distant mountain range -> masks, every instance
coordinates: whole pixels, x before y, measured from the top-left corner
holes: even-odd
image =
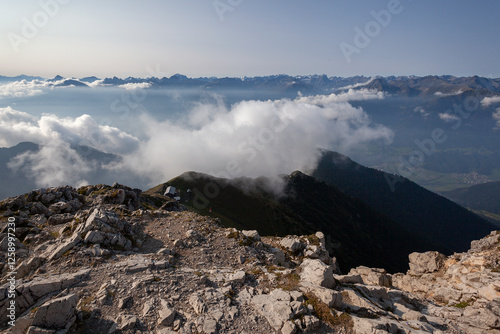
[[[139,78],[134,77],[120,78],[116,77],[100,79],[94,76],[86,77],[78,79],[74,78],[65,78],[76,86],[85,86],[101,79],[103,85],[122,85],[132,83],[148,83],[155,87],[163,87],[167,86],[204,88],[208,90],[229,89],[245,89],[268,90],[279,92],[284,96],[296,96],[299,91],[305,95],[329,93],[349,89],[368,89],[386,92],[390,94],[409,96],[434,96],[441,97],[474,93],[483,95],[500,94],[500,78],[487,78],[475,76],[467,77],[443,76],[426,76],[422,77],[405,76],[369,77],[364,76],[344,77],[321,75],[291,76],[287,75],[275,75],[255,77],[226,77],[222,78],[210,77],[191,78],[180,74],[176,74],[169,77],[157,78],[159,77]],[[0,76],[0,82],[8,82],[24,80],[46,80],[40,77],[21,75],[22,76],[10,77]],[[59,75],[46,81],[58,81],[66,79]]]

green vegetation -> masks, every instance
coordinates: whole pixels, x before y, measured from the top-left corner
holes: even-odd
[[[229,232],[231,233],[227,234],[227,238],[231,238],[238,239],[239,237],[239,232],[237,231],[232,231],[234,232]]]
[[[458,303],[454,305],[454,307],[459,308],[467,308],[465,307],[470,306],[470,302],[464,301],[459,303]]]
[[[294,272],[292,272],[284,275],[281,273],[277,273],[277,287],[287,291],[291,291],[298,290],[300,281],[300,275]]]
[[[318,237],[314,234],[310,235],[306,236],[306,237],[309,242],[309,244],[317,246],[320,246],[320,241]]]
[[[321,320],[335,328],[342,328],[346,330],[352,329],[354,325],[353,321],[350,315],[346,313],[339,315],[334,314],[327,304],[323,302],[312,293],[307,293],[304,295],[306,299],[305,304],[313,306],[316,316]]]

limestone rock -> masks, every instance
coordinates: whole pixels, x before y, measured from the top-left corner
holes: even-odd
[[[299,238],[285,237],[287,238],[283,238],[280,242],[280,245],[285,248],[291,252],[295,254],[301,252],[304,248],[305,250],[306,245],[301,242]]]
[[[333,274],[333,267],[324,264],[321,260],[305,259],[300,266],[300,277],[301,281],[313,283],[311,284],[321,286],[328,288],[333,288],[335,285]]]
[[[229,283],[242,284],[245,282],[246,273],[243,271],[238,271],[230,275],[229,276],[228,281]]]
[[[161,326],[171,326],[173,323],[176,315],[176,311],[169,306],[166,300],[162,299],[161,298],[160,305],[160,309],[158,313],[158,319],[157,324]]]
[[[260,235],[259,235],[258,231],[254,230],[244,230],[242,231],[241,231],[244,236],[251,239],[255,241],[260,241],[261,239]]]
[[[75,313],[75,309],[78,302],[78,295],[73,294],[48,301],[37,309],[32,325],[49,329],[58,329],[65,328],[69,323],[69,327],[76,320]]]
[[[48,218],[47,223],[50,225],[59,225],[67,223],[73,220],[74,217],[75,216],[69,213],[64,213],[62,214],[57,214],[53,215]]]
[[[289,301],[278,300],[271,295],[257,295],[252,298],[252,304],[260,314],[266,318],[271,326],[277,331],[281,330],[285,322],[293,318],[293,312]]]
[[[409,273],[411,275],[421,275],[427,273],[431,273],[436,271],[443,267],[445,256],[438,252],[432,251],[422,253],[411,253],[409,256],[410,263],[409,264],[410,268]]]
[[[363,283],[369,285],[378,285],[388,287],[392,286],[392,279],[390,275],[388,275],[384,269],[376,268],[370,268],[363,266],[358,267],[351,270],[348,275],[353,276],[359,275],[361,278]]]
[[[61,244],[56,244],[46,250],[45,254],[47,254],[47,259],[48,261],[52,261],[59,258],[74,247],[80,242],[82,241],[82,240],[78,234],[74,234],[71,238],[65,241]]]

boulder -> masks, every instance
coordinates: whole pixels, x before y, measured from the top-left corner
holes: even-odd
[[[301,291],[305,293],[312,293],[329,307],[341,308],[343,305],[342,296],[341,292],[308,283],[303,283],[301,287]]]
[[[305,249],[306,245],[301,242],[300,239],[296,238],[286,237],[287,238],[283,238],[280,242],[280,245],[287,249],[289,251],[295,254],[299,253],[300,252],[304,249]]]
[[[218,324],[216,320],[212,318],[208,318],[203,321],[203,327],[202,325],[203,330],[203,333],[209,334],[213,334],[217,333],[217,326]]]
[[[500,243],[500,233],[497,231],[493,231],[487,236],[479,240],[475,240],[471,242],[471,246],[470,253],[479,252],[490,249],[496,245]]]
[[[248,238],[253,239],[255,241],[260,241],[261,239],[260,235],[259,235],[258,231],[254,230],[245,230],[241,231],[244,236]]]
[[[262,316],[266,318],[270,325],[277,331],[281,330],[285,322],[293,318],[294,314],[290,305],[289,301],[278,300],[271,295],[258,295],[253,297],[251,302],[254,307]]]
[[[56,244],[48,248],[45,252],[46,255],[47,253],[47,260],[50,261],[60,258],[61,256],[70,250],[75,246],[82,240],[76,232],[71,238],[65,241],[61,244],[60,245]]]
[[[305,259],[300,266],[300,278],[302,282],[308,282],[312,284],[328,288],[333,288],[335,285],[335,281],[333,275],[333,268],[319,260],[309,259]]]
[[[137,324],[137,317],[129,315],[123,315],[125,316],[121,316],[120,322],[121,320],[120,330],[123,331],[131,330],[135,328]]]
[[[35,314],[32,325],[35,326],[50,329],[60,329],[71,326],[76,319],[75,313],[75,309],[79,299],[77,294],[71,294],[66,296],[47,301],[46,303],[39,307]]]
[[[443,267],[444,261],[446,257],[442,254],[438,252],[434,251],[431,251],[423,253],[418,253],[416,252],[409,254],[409,265],[410,269],[408,274],[413,275],[421,275],[427,273],[431,273],[437,271]]]
[[[105,239],[106,235],[103,233],[99,231],[91,230],[93,231],[90,231],[85,235],[84,242],[88,243],[92,243],[96,244],[100,243]]]
[[[66,202],[62,202],[62,201],[53,204],[49,206],[49,210],[55,212],[55,213],[59,213],[68,212],[72,208],[70,204]]]
[[[16,279],[18,279],[22,278],[27,275],[32,271],[37,269],[43,264],[45,260],[44,258],[35,256],[26,261],[22,262],[21,263],[14,272],[18,273],[16,275]]]
[[[246,273],[244,271],[240,270],[241,271],[237,271],[234,273],[229,275],[228,281],[229,283],[242,284],[245,282]]]
[[[72,214],[68,213],[65,213],[61,214],[57,214],[53,215],[48,218],[47,223],[50,225],[59,225],[67,223],[73,220],[74,216]]]
[[[348,276],[354,276],[358,275],[362,278],[362,283],[369,285],[376,285],[388,287],[392,287],[392,279],[390,275],[388,275],[384,269],[374,268],[370,268],[363,266],[358,267],[350,270]]]
[[[168,305],[167,301],[163,299],[161,299],[160,304],[161,305],[160,309],[158,313],[159,317],[158,318],[157,324],[161,326],[171,326],[173,323],[176,315],[176,311]]]
[[[197,314],[199,315],[204,313],[207,311],[207,307],[206,304],[205,304],[197,293],[194,293],[189,299],[189,303],[196,313]]]

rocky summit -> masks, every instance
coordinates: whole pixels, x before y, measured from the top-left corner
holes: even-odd
[[[182,205],[169,197],[146,195],[137,190],[116,184],[112,186],[101,185],[78,188],[62,187],[37,190],[0,202],[1,232],[0,236],[2,281],[0,297],[0,324],[5,333],[187,333],[500,333],[500,231],[472,243],[468,252],[445,256],[437,252],[413,253],[409,256],[409,272],[390,274],[380,268],[357,267],[341,274],[336,258],[327,252],[323,232],[302,236],[273,237],[260,235],[257,231],[226,228],[218,220],[187,211]]]

